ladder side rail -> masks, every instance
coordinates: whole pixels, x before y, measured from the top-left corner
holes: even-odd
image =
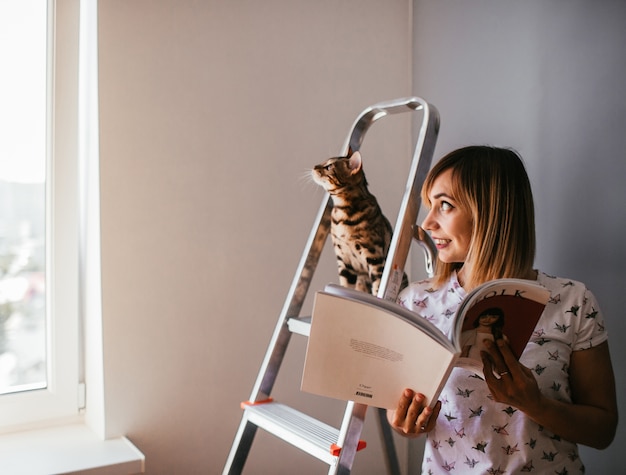
[[[385,461],[388,475],[401,475],[400,467],[393,437],[393,433],[387,418],[387,410],[383,408],[376,408],[378,426],[382,441],[382,445],[385,456]]]
[[[258,402],[269,398],[285,354],[291,335],[287,322],[288,318],[299,315],[316,267],[330,229],[330,216],[331,204],[330,196],[327,192],[319,210],[285,301],[249,399],[252,402]],[[244,413],[223,470],[223,474],[240,474],[248,457],[258,426],[248,420],[248,416]]]
[[[416,111],[423,110],[423,117],[404,196],[398,215],[398,220],[389,250],[378,296],[384,298],[395,300],[399,290],[403,272],[413,236],[413,231],[420,205],[420,190],[431,163],[437,136],[439,124],[438,112],[418,97],[406,99],[403,105],[412,109]],[[400,475],[401,473],[391,428],[387,420],[385,409],[376,408],[378,425],[382,440],[387,470],[390,475]],[[389,108],[391,113],[400,112],[402,105],[396,103]],[[390,280],[393,276],[394,282],[390,286]],[[425,251],[430,249],[425,247]]]
[[[438,132],[439,122],[437,111],[419,98],[411,98],[406,105],[416,111],[423,110],[422,124],[416,145],[406,188],[392,239],[378,293],[378,297],[395,300],[398,294],[406,261],[413,237],[413,226],[416,221],[421,201],[420,196],[420,190],[431,163]],[[387,420],[386,409],[377,408],[377,421],[382,440],[385,457],[387,472],[391,475],[400,475],[401,473],[391,427]],[[427,252],[427,270],[429,263],[432,268],[431,254]],[[422,233],[420,245],[426,240]],[[429,251],[430,247],[424,247],[424,252]],[[389,283],[393,277],[394,282]]]
[[[335,464],[330,466],[328,473],[330,475],[350,475],[357,450],[358,444],[363,428],[368,405],[359,404],[352,401],[347,401],[337,443],[341,450]],[[366,132],[375,121],[385,116],[387,113],[375,105],[364,110],[355,121],[347,138],[344,145],[342,154],[346,156],[359,150]]]
[[[249,400],[255,402],[269,398],[284,356],[291,334],[287,324],[288,319],[299,315],[330,229],[330,213],[332,206],[330,195],[326,193],[306,244],[289,291],[278,320],[266,354],[263,361]]]
[[[417,142],[405,193],[403,198],[387,258],[378,294],[379,297],[395,301],[399,290],[399,285],[414,234],[421,201],[420,193],[421,187],[430,168],[437,137],[439,125],[439,117],[437,109],[424,102],[422,108],[424,116]],[[397,281],[396,285],[389,285],[392,280]]]
[[[336,465],[330,467],[328,475],[349,475],[356,455],[358,443],[363,429],[366,414],[368,406],[363,404],[356,403],[353,401],[348,401],[341,426],[340,433],[337,444],[341,447],[341,451],[337,461]]]
[[[245,413],[242,417],[240,424],[232,445],[223,470],[222,475],[236,475],[241,474],[249,453],[258,428],[255,424],[249,422]]]
[[[412,97],[377,104],[366,109],[356,120],[344,147],[344,155],[359,150],[365,133],[375,121],[389,114],[406,112],[406,107],[415,111],[424,110],[424,117],[414,155],[412,168],[399,214],[399,221],[403,222],[408,219],[400,219],[407,213],[407,209],[415,198],[415,194],[411,192],[416,187],[417,175],[426,167],[425,173],[419,175],[422,182],[430,166],[438,129],[438,117],[436,109],[434,115],[428,113],[433,109],[421,99],[416,97]],[[336,471],[331,467],[329,473],[342,473],[349,474],[356,454],[356,445],[360,436],[367,406],[360,405],[349,401],[340,430],[340,434],[338,443],[342,448]],[[399,475],[400,471],[391,430],[386,420],[386,413],[379,409],[378,420],[385,452],[388,472],[393,475]],[[390,251],[399,246],[407,247],[400,268],[403,269],[411,242],[413,226],[417,216],[417,210],[408,216],[409,225],[408,232],[405,225],[401,229],[403,233],[411,232],[407,239],[398,240],[397,236],[401,233],[395,232],[390,246]],[[399,262],[388,258],[385,269],[388,273]],[[386,282],[383,277],[381,288],[383,295],[387,286],[388,278]],[[425,165],[419,166],[421,156],[425,156]],[[414,208],[419,211],[419,200]]]

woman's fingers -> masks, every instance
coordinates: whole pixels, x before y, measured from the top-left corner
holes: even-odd
[[[437,402],[433,408],[425,407],[418,419],[418,425],[422,428],[422,432],[428,432],[435,428],[434,427],[436,423],[437,418],[441,408],[441,401],[437,401]]]
[[[393,419],[393,425],[397,427],[404,426],[404,421],[406,420],[409,409],[413,400],[414,392],[409,389],[405,389],[401,397],[398,402]]]
[[[405,389],[399,401],[396,409],[391,420],[392,426],[406,435],[418,435],[422,433],[427,432],[433,428],[441,405],[439,401],[434,408],[425,406],[425,395],[415,392],[409,389]]]
[[[506,372],[506,374],[510,374],[512,377],[518,375],[522,371],[521,369],[522,367],[513,353],[508,343],[502,339],[498,339],[496,342],[497,349],[502,358],[503,364],[502,369],[497,373],[503,376],[503,372]]]
[[[416,433],[420,431],[421,426],[418,419],[423,410],[424,395],[419,393],[415,393],[408,407],[406,417],[404,421],[403,427],[404,433]]]
[[[484,343],[488,351],[485,355],[484,351],[481,356],[483,361],[485,376],[488,373],[498,375],[497,379],[508,375],[513,376],[513,373],[519,369],[519,364],[506,341],[502,339],[498,339],[495,343],[489,340],[485,340]]]

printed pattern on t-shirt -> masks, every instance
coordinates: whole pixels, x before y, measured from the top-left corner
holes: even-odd
[[[485,381],[470,371],[460,368],[454,368],[440,396],[442,406],[435,429],[428,434],[422,470],[424,474],[474,473],[479,474],[545,473],[566,474],[584,473],[584,466],[579,458],[577,445],[551,433],[531,420],[516,408],[493,401]],[[594,295],[581,283],[538,273],[538,281],[551,292],[550,300],[534,331],[519,361],[531,370],[543,394],[554,399],[571,402],[568,374],[571,353],[593,347],[607,340],[603,316]],[[450,335],[453,316],[466,293],[454,275],[446,285],[434,291],[429,280],[412,283],[398,298],[400,304],[418,313],[438,326],[445,334]]]

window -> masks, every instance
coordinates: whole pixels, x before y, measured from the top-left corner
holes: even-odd
[[[66,9],[70,2],[46,0],[0,0],[0,60],[4,66],[0,79],[0,422],[4,428],[78,415],[79,402],[78,329],[78,198],[75,107],[77,92],[76,82],[77,40],[70,38],[54,38],[55,27],[58,21],[68,22]],[[67,44],[75,44],[68,51]]]
[[[3,0],[0,4],[0,20],[4,23],[1,27],[0,58],[7,67],[0,80],[0,130],[4,131],[0,145],[0,276],[0,394],[44,387],[46,383],[45,232],[46,112],[46,59],[46,11],[40,3],[29,11],[32,2],[19,2]]]

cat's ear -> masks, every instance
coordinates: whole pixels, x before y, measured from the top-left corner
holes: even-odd
[[[362,166],[362,162],[360,153],[361,152],[357,151],[350,156],[349,162],[349,166],[352,175],[356,174],[360,170]]]

